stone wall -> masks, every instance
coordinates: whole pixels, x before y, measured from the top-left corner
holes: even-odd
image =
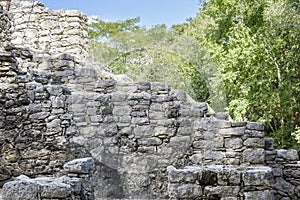
[[[4,34],[0,48],[0,185],[3,190],[3,200],[9,200],[17,187],[24,184],[30,188],[34,186],[42,187],[46,176],[49,184],[44,187],[51,187],[64,179],[59,177],[66,175],[70,178],[80,178],[81,184],[88,182],[94,187],[87,186],[87,196],[94,194],[96,199],[218,199],[226,200],[283,199],[299,199],[300,179],[297,151],[291,150],[274,150],[272,139],[264,138],[264,127],[262,123],[229,121],[227,113],[216,113],[205,103],[194,102],[185,92],[175,91],[165,83],[120,81],[103,68],[85,62],[85,56],[81,57],[71,52],[61,54],[63,46],[52,46],[54,52],[43,54],[43,42],[38,40],[36,45],[20,36],[14,39],[19,31],[9,36]],[[12,10],[14,14],[34,7],[39,16],[46,16],[58,26],[68,27],[73,23],[75,11],[51,11],[40,4],[24,1],[25,8],[17,7]],[[78,163],[72,160],[91,156],[95,162],[95,172],[78,174],[78,168],[71,167]],[[71,187],[64,185],[63,190],[70,187],[70,191],[61,196],[54,192],[45,197],[49,199],[65,199],[78,194]],[[9,13],[0,14],[0,19],[9,19],[0,24],[4,27],[3,31],[11,31],[9,24],[13,22]],[[53,26],[49,23],[44,26],[30,26],[39,34]],[[58,13],[70,14],[63,22],[56,21]],[[12,198],[25,198],[26,193],[21,192]],[[25,175],[33,179],[23,178],[15,178],[21,175]],[[71,165],[64,165],[67,161],[71,161]],[[50,32],[48,38],[54,38]],[[38,188],[36,194],[41,195]],[[81,171],[86,168],[81,165]]]
[[[52,10],[45,7],[41,2],[29,0],[12,0],[11,3],[10,9],[12,17],[12,27],[14,31],[11,37],[11,42],[14,48],[30,49],[35,58],[29,62],[23,62],[24,70],[34,67],[40,69],[45,69],[49,68],[49,62],[47,58],[58,54],[65,53],[73,56],[76,61],[80,62],[87,57],[87,17],[79,11],[73,10]],[[0,1],[0,5],[2,4],[5,10],[6,8],[6,1]],[[18,62],[22,62],[21,58]]]
[[[27,200],[53,199],[76,200],[93,200],[94,198],[93,191],[91,183],[92,174],[94,169],[94,162],[92,158],[84,158],[70,161],[64,165],[65,175],[59,178],[47,177],[31,179],[29,177],[22,175],[18,177],[13,181],[9,182],[4,185],[2,195],[3,199],[8,200],[14,200],[18,199]]]

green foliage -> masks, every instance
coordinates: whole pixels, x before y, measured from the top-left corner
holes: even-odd
[[[139,17],[136,18],[128,19],[124,21],[110,22],[105,21],[95,17],[89,25],[89,28],[88,32],[90,39],[95,39],[95,40],[112,37],[113,36],[121,32],[137,30],[140,27],[136,24],[139,23],[140,19]]]
[[[222,78],[225,84],[229,113],[237,120],[263,121],[267,127],[267,131],[275,138],[277,147],[286,148],[295,147],[295,141],[291,135],[300,124],[300,120],[299,116],[300,110],[300,72],[299,53],[300,37],[299,0],[263,0],[259,1],[241,0],[212,0],[200,2],[203,6],[195,19],[191,20],[189,23],[174,27],[177,33],[183,35],[187,35],[196,39],[210,54],[222,74]]]
[[[128,28],[124,25],[122,30],[115,33],[113,30],[106,40],[101,39],[90,41],[90,54],[94,60],[104,64],[110,67],[115,74],[125,74],[134,80],[139,81],[157,81],[168,82],[173,88],[187,91],[191,96],[199,101],[210,101],[215,104],[218,110],[223,110],[225,106],[225,98],[220,98],[220,94],[224,96],[223,90],[218,73],[215,66],[211,64],[208,54],[201,48],[197,42],[184,36],[176,35],[164,25],[158,25],[149,29],[143,28],[137,28],[131,29],[132,23]],[[93,25],[93,29],[98,26],[102,26],[102,20],[97,20]],[[94,32],[90,32],[92,37],[94,37]],[[212,85],[213,80],[217,80]],[[112,21],[108,24],[114,24]],[[99,21],[100,23],[96,26]]]

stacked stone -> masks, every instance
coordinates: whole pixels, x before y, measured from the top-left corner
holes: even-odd
[[[0,2],[0,4],[0,40],[0,50],[1,50],[5,49],[9,47],[9,43],[11,40],[11,35],[13,32],[13,28],[12,17],[10,13],[9,13],[5,10],[1,9],[2,7]]]
[[[78,11],[70,11],[62,10],[54,11],[44,7],[43,3],[36,1],[25,1],[13,0],[11,3],[11,7],[10,11],[14,14],[15,33],[12,36],[12,43],[17,47],[29,47],[33,53],[34,52],[37,57],[42,56],[49,56],[62,53],[66,53],[83,57],[87,56],[87,40],[83,38],[87,38],[87,17]]]
[[[300,167],[300,163],[298,160],[298,152],[295,150],[275,150],[274,148],[270,148],[266,153],[266,162],[268,166],[272,167],[276,182],[274,186],[275,194],[277,199],[286,199],[284,200],[298,199],[300,198],[299,194],[300,172],[299,174]]]
[[[200,118],[195,121],[193,126],[195,134],[194,135],[194,141],[192,147],[193,151],[193,155],[190,156],[190,160],[191,164],[211,163],[212,164],[241,165],[240,164],[246,165],[257,164],[264,165],[265,161],[265,147],[264,128],[262,123],[244,122],[234,122],[212,118]]]
[[[69,126],[71,118],[66,112],[65,105],[66,95],[69,93],[67,87],[56,85],[47,85],[42,81],[44,77],[35,76],[34,78],[27,74],[25,75],[18,75],[14,77],[14,81],[0,89],[1,91],[0,100],[1,104],[0,108],[1,116],[0,128],[1,158],[1,181],[2,183],[21,174],[25,174],[30,176],[49,175],[59,174],[66,159],[66,146],[65,129]]]
[[[235,122],[227,121],[229,115],[222,113],[213,113],[207,104],[195,102],[185,92],[175,92],[165,83],[141,83],[116,81],[111,74],[103,77],[102,69],[100,80],[95,66],[84,63],[86,39],[76,38],[86,36],[86,18],[76,11],[52,11],[43,7],[40,3],[34,3],[27,1],[12,1],[12,9],[16,17],[16,31],[13,35],[13,41],[16,46],[0,53],[0,76],[4,77],[0,90],[0,186],[14,177],[23,174],[33,177],[42,176],[59,176],[64,173],[63,166],[66,160],[92,156],[95,160],[95,173],[92,169],[91,159],[83,159],[80,165],[76,160],[64,167],[76,186],[78,177],[84,182],[80,184],[87,188],[82,194],[92,197],[93,188],[86,183],[91,182],[98,186],[94,188],[96,198],[162,199],[170,197],[174,199],[249,199],[295,199],[299,198],[299,165],[296,151],[274,150],[272,140],[264,138],[263,124],[251,122]],[[73,190],[68,186],[64,185],[62,190],[71,190],[60,196],[55,192],[44,197],[51,198],[69,198]],[[41,195],[35,188],[48,187],[43,178],[40,182],[30,181],[29,187]],[[47,180],[52,188],[54,178]],[[23,46],[33,49],[33,54]],[[177,168],[169,168],[169,175],[167,167],[172,165]],[[73,31],[74,26],[79,29]]]
[[[80,199],[90,200],[94,200],[93,183],[94,182],[93,177],[93,173],[95,169],[95,166],[93,158],[89,157],[87,158],[76,159],[71,161],[70,161],[64,165],[64,170],[68,177],[75,178],[75,180],[80,180],[81,182],[81,187],[82,189],[80,191],[81,197]]]
[[[64,165],[65,173],[69,176],[64,176],[57,178],[40,178],[30,179],[29,177],[22,175],[18,177],[13,181],[7,183],[3,186],[2,197],[3,200],[14,200],[18,199],[27,200],[37,200],[41,199],[54,200],[62,199],[67,200],[94,200],[93,191],[91,187],[92,183],[91,181],[92,173],[94,169],[94,162],[92,158],[83,158],[81,159],[73,160],[69,162]]]
[[[237,166],[207,165],[209,166],[195,167],[186,167],[182,169],[177,169],[173,167],[168,167],[169,186],[168,187],[170,198],[175,199],[209,199],[232,200],[244,199],[247,200],[266,199],[271,200],[275,198],[272,192],[273,180],[272,172],[271,168],[267,167],[245,168]]]
[[[17,66],[17,62],[15,58],[12,53],[13,52],[5,51],[0,51],[0,83],[1,85],[7,83],[12,82],[12,81],[17,74],[18,72]]]

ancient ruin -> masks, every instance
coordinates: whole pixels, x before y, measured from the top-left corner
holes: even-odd
[[[112,74],[103,66],[88,61],[87,48],[87,17],[79,11],[55,10],[46,9],[41,2],[13,0],[7,12],[5,1],[0,1],[3,7],[0,12],[0,191],[2,200],[75,199],[199,199],[220,200],[255,200],[259,199],[290,200],[300,199],[300,165],[296,150],[274,150],[272,139],[264,137],[264,124],[255,122],[235,122],[228,120],[227,113],[214,113],[207,104],[193,101],[185,92],[172,90],[167,83],[153,82],[131,82],[126,79]]]

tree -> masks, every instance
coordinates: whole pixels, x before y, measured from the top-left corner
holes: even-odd
[[[191,96],[200,101],[206,101],[217,102],[215,107],[219,110],[224,109],[225,105],[219,102],[226,102],[218,94],[225,94],[220,92],[222,88],[219,84],[212,84],[212,79],[216,79],[215,83],[219,80],[215,66],[211,64],[207,53],[198,44],[198,43],[187,37],[176,35],[164,25],[157,25],[151,28],[138,28],[130,29],[135,25],[131,24],[127,29],[128,24],[124,25],[122,29],[105,31],[101,31],[103,29],[102,25],[104,21],[97,20],[102,23],[92,27],[93,28],[102,27],[100,31],[98,35],[91,32],[91,37],[96,38],[100,35],[105,37],[105,39],[99,38],[95,43],[96,45],[90,50],[95,60],[110,67],[115,74],[125,74],[137,81],[159,81],[168,82],[173,88],[187,91]],[[108,25],[113,24],[113,22],[109,22]],[[119,26],[113,26],[114,29]]]
[[[300,39],[299,35],[300,31],[299,20],[299,0],[264,0],[260,1],[240,0],[236,1],[230,0],[210,0],[209,2],[201,1],[202,6],[196,18],[192,20],[188,23],[176,28],[178,34],[183,34],[195,38],[210,54],[212,58],[221,72],[225,86],[228,104],[228,109],[231,115],[237,120],[243,120],[260,121],[265,123],[269,134],[275,138],[277,147],[286,148],[299,148],[291,137],[291,133],[295,131],[296,127],[300,125],[300,102],[299,49]]]

